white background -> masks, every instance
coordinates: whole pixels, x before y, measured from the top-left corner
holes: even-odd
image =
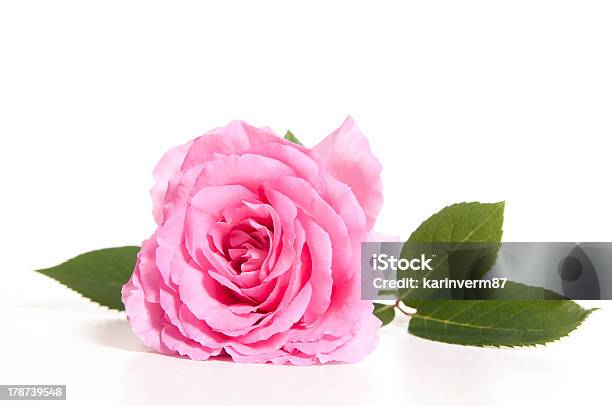
[[[155,229],[148,195],[152,168],[165,150],[236,118],[283,133],[288,127],[310,147],[338,126],[348,113],[356,119],[384,167],[385,206],[376,227],[379,231],[406,237],[426,217],[448,204],[460,201],[506,201],[505,239],[509,241],[611,241],[610,144],[612,132],[612,6],[606,1],[306,1],[135,2],[106,0],[102,2],[21,0],[0,2],[0,172],[1,176],[0,383],[68,384],[68,404],[178,404],[175,399],[201,404],[432,404],[481,405],[602,404],[608,401],[612,307],[606,303],[591,303],[602,308],[570,337],[546,347],[514,350],[476,349],[429,342],[407,335],[405,321],[383,328],[379,347],[360,364],[301,368],[181,360],[147,353],[132,334],[122,314],[105,311],[30,270],[56,264],[81,252],[104,247],[139,243]]]

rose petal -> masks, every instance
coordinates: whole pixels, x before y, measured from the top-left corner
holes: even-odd
[[[171,352],[161,341],[160,336],[163,325],[163,311],[158,303],[152,303],[145,300],[145,296],[137,279],[133,275],[130,280],[122,289],[122,300],[124,304],[129,322],[133,331],[141,340],[145,345],[163,354],[170,354]]]
[[[335,178],[350,186],[366,215],[366,226],[368,231],[372,228],[383,203],[382,190],[382,181],[380,175],[382,169],[381,165],[371,152],[367,138],[363,135],[352,118],[348,116],[344,123],[337,129],[312,149],[311,156],[318,162]]]
[[[182,271],[179,287],[179,295],[182,302],[186,304],[193,314],[199,319],[204,321],[213,329],[220,331],[229,331],[242,329],[255,324],[259,319],[260,321],[266,314],[254,313],[244,314],[238,315],[231,311],[227,306],[235,303],[235,299],[232,299],[227,289],[221,286],[206,273],[196,268],[193,264],[189,264],[189,266]]]
[[[372,314],[370,309],[370,312],[356,324],[354,334],[351,340],[329,353],[318,355],[318,359],[323,363],[332,361],[352,363],[359,361],[373,350],[378,342],[377,332],[382,324],[380,320]]]
[[[178,173],[192,144],[191,142],[173,148],[165,153],[162,158],[156,166],[153,173],[156,183],[150,192],[153,203],[153,212],[154,218],[157,224],[161,224],[164,219],[163,208],[169,180]]]
[[[307,254],[311,259],[310,263],[311,271],[311,284],[313,288],[313,296],[304,315],[304,320],[307,324],[311,324],[321,316],[326,311],[330,304],[332,291],[332,286],[333,282],[331,270],[332,249],[330,237],[319,225],[308,219],[302,219],[306,234]]]
[[[159,303],[160,297],[160,290],[161,276],[159,271],[155,262],[155,252],[157,248],[157,244],[154,235],[153,237],[143,242],[139,253],[137,257],[137,262],[135,272],[137,275],[141,284],[146,300],[153,303]]]
[[[212,349],[205,347],[194,341],[183,336],[177,328],[173,326],[165,326],[161,333],[161,340],[170,350],[174,351],[183,356],[186,356],[194,360],[206,360],[212,356],[219,355],[222,349]]]

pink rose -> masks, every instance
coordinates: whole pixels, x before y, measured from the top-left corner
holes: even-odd
[[[360,299],[360,244],[371,229],[382,204],[380,165],[369,149],[368,143],[352,119],[348,118],[343,125],[311,150],[287,141],[265,128],[256,128],[238,120],[166,153],[155,169],[156,184],[152,190],[154,215],[159,227],[150,238],[143,242],[134,273],[122,290],[122,297],[132,329],[145,344],[161,353],[179,355],[199,360],[226,353],[235,361],[303,365],[335,361],[355,363],[375,348],[380,321],[372,314],[373,303]]]

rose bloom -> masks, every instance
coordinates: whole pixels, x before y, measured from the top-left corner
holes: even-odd
[[[289,142],[267,128],[256,128],[238,120],[168,151],[154,170],[156,184],[151,192],[158,229],[142,245],[132,277],[122,289],[122,298],[132,330],[149,347],[160,353],[187,357],[196,360],[227,354],[235,361],[303,365],[332,362],[356,362],[375,348],[380,321],[372,314],[373,303],[360,299],[360,244],[371,230],[382,204],[380,164],[372,154],[367,141],[352,119],[348,118],[343,125],[312,149]]]

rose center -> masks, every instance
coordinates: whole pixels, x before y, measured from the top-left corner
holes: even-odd
[[[251,219],[246,219],[237,224],[231,224],[222,220],[215,224],[214,229],[209,237],[219,254],[223,255],[233,269],[237,274],[258,271],[269,254],[271,244],[270,237],[272,235],[271,226],[262,221],[258,221]]]

